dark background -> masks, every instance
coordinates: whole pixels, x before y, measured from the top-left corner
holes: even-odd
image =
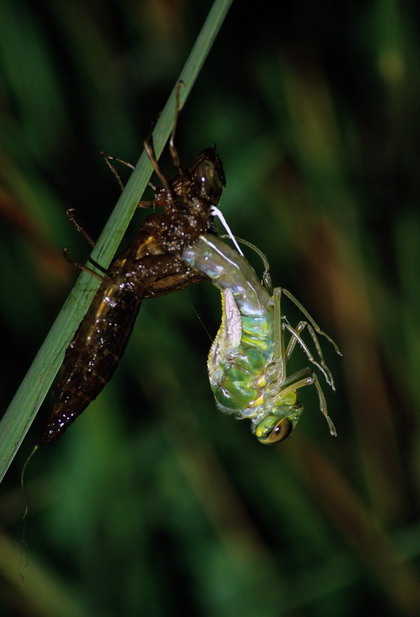
[[[342,348],[342,360],[324,343],[325,356],[336,377],[337,393],[324,389],[339,438],[330,438],[312,387],[300,392],[305,411],[293,439],[265,448],[251,434],[246,424],[218,413],[206,378],[206,355],[211,342],[195,313],[213,336],[220,322],[219,294],[210,284],[144,303],[127,352],[111,384],[58,442],[39,451],[26,471],[26,489],[30,510],[24,535],[29,546],[28,564],[21,542],[23,506],[18,475],[49,413],[49,397],[3,484],[0,499],[0,613],[9,616],[204,616],[231,617],[403,616],[420,614],[418,493],[420,464],[418,426],[420,345],[418,319],[420,303],[419,125],[419,14],[416,2],[391,0],[234,3],[180,118],[177,144],[185,164],[200,150],[215,143],[226,168],[227,186],[220,204],[234,232],[259,246],[270,260],[273,282],[292,291]],[[118,198],[119,188],[98,154],[101,150],[134,162],[174,84],[212,3],[205,1],[2,1],[0,11],[0,243],[2,344],[0,401],[5,410],[78,274],[61,256],[64,245],[83,262],[89,250],[64,215],[67,208],[78,208],[78,220],[96,238]],[[304,368],[307,358],[297,350],[292,367]],[[284,308],[292,324],[300,318],[293,306]],[[138,212],[127,240],[145,216]],[[261,265],[251,253],[250,259],[260,273]],[[168,155],[162,165],[171,170]]]

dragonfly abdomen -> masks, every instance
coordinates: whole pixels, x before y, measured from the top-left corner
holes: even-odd
[[[206,273],[211,279],[214,285],[222,291],[223,311],[222,323],[211,348],[208,360],[209,379],[217,404],[221,411],[235,415],[240,418],[252,418],[258,415],[264,402],[264,393],[266,384],[265,372],[273,357],[273,310],[268,292],[262,287],[250,265],[218,238],[203,234],[200,239],[185,251],[183,256],[190,265]]]

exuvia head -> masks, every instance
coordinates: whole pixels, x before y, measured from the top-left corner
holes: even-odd
[[[191,175],[194,185],[194,194],[208,200],[213,204],[218,203],[224,187],[226,183],[224,172],[223,165],[214,148],[207,148],[201,152],[197,158],[191,171]]]

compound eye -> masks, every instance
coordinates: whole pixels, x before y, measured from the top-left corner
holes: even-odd
[[[266,445],[277,443],[289,437],[292,432],[293,428],[293,424],[286,418],[284,418],[279,421],[267,435],[265,439],[260,439],[261,443],[268,444]]]

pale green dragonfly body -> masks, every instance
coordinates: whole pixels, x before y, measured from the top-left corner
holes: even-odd
[[[276,288],[272,292],[258,280],[256,273],[244,257],[216,236],[202,235],[193,245],[185,250],[182,257],[192,267],[208,275],[212,282],[222,293],[222,323],[211,348],[208,359],[209,380],[219,409],[240,419],[248,418],[251,422],[253,432],[261,443],[270,444],[283,440],[291,434],[304,408],[297,399],[297,391],[305,386],[314,385],[318,394],[320,408],[327,421],[331,435],[336,436],[336,429],[328,414],[326,400],[315,370],[309,366],[288,375],[287,366],[296,344],[302,348],[312,366],[322,373],[329,386],[335,389],[331,373],[325,363],[317,335],[325,336],[340,353],[332,339],[322,331],[304,308],[287,290]],[[297,306],[305,318],[293,328],[281,311],[281,300],[283,294]],[[301,336],[305,328],[309,333],[316,352],[316,358]]]

